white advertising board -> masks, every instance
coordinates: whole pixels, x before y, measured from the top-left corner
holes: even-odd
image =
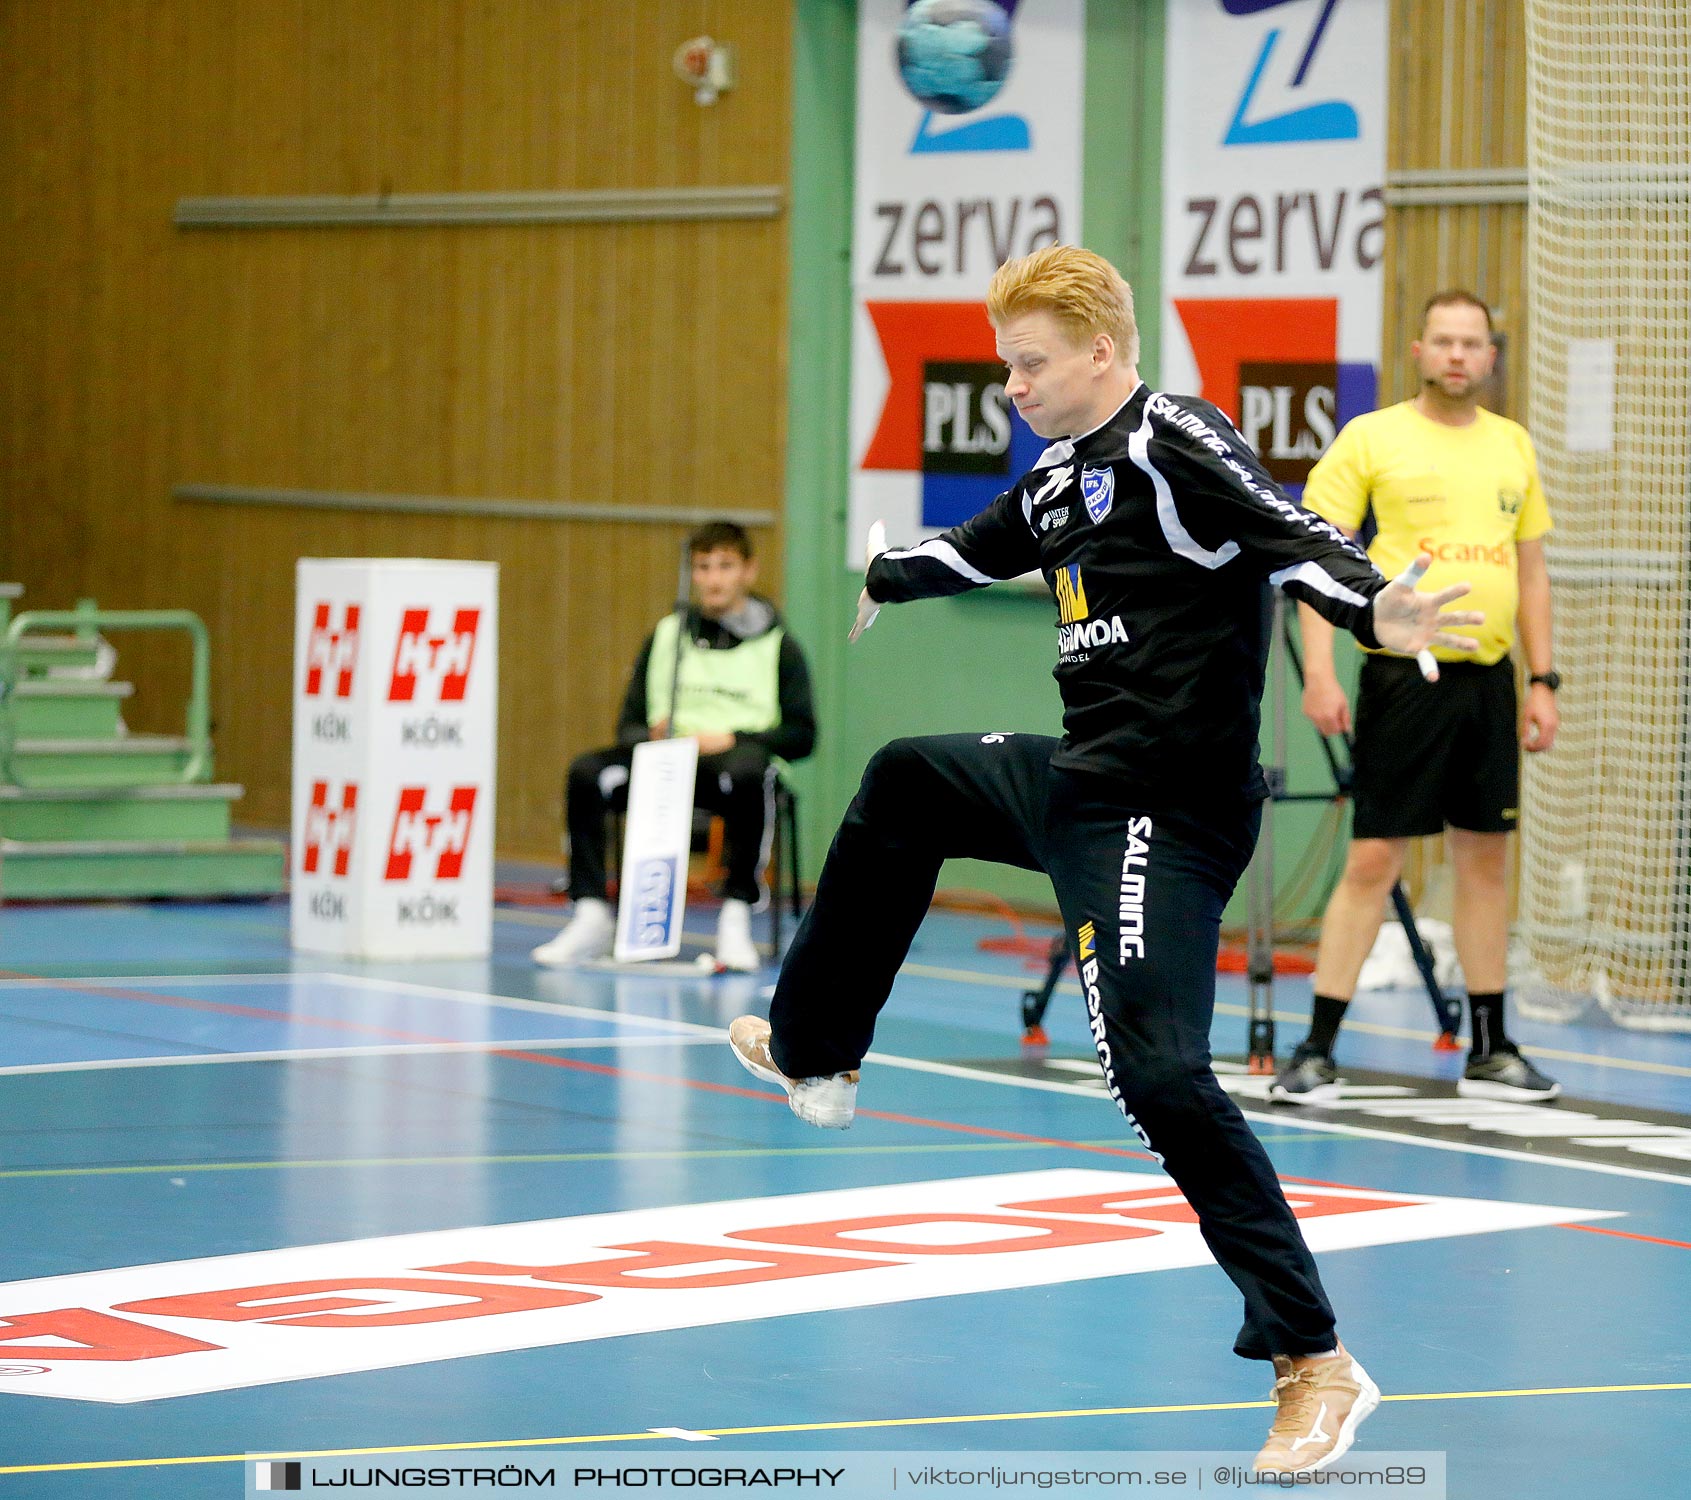
[[[625,831],[614,958],[620,962],[676,957],[681,949],[699,741],[684,737],[641,743],[634,748]]]
[[[491,951],[495,749],[497,722],[497,566],[489,563],[398,559],[301,559],[297,566],[291,856],[291,935],[296,949],[371,959],[480,957]]]

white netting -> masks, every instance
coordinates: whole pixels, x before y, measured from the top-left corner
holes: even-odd
[[[1631,1026],[1691,1029],[1691,4],[1680,0],[1527,0],[1529,63],[1530,422],[1556,527],[1549,544],[1564,728],[1552,754],[1525,758],[1520,923],[1538,973],[1517,992],[1525,1015],[1570,1019],[1595,997],[1617,1019]]]

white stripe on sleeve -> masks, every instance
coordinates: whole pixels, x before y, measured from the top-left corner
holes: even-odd
[[[911,549],[890,551],[882,554],[885,559],[895,561],[919,558],[929,558],[942,563],[971,582],[982,584],[990,584],[1000,580],[977,569],[966,562],[952,544],[941,538],[932,538]]]
[[[1157,515],[1166,540],[1176,554],[1211,570],[1221,567],[1240,554],[1241,548],[1237,541],[1229,540],[1213,552],[1202,547],[1189,534],[1180,520],[1169,483],[1149,459],[1148,449],[1151,436],[1151,403],[1148,399],[1142,422],[1129,441],[1129,456],[1132,462],[1150,478],[1156,495]]]
[[[1323,595],[1360,608],[1366,608],[1370,602],[1368,598],[1338,581],[1316,561],[1306,560],[1268,575],[1271,586],[1283,589],[1287,583],[1296,581]]]

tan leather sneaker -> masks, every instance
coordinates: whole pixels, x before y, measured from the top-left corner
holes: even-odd
[[[740,1016],[729,1027],[729,1045],[742,1066],[756,1077],[778,1085],[787,1093],[792,1111],[802,1120],[820,1128],[845,1129],[852,1124],[859,1073],[854,1071],[823,1077],[792,1079],[783,1074],[775,1064],[770,1051],[771,1026],[767,1020],[753,1016]]]
[[[1336,1355],[1320,1358],[1273,1356],[1276,1379],[1273,1391],[1279,1410],[1267,1441],[1254,1462],[1259,1472],[1291,1473],[1327,1468],[1351,1448],[1358,1426],[1379,1404],[1380,1392],[1365,1370],[1339,1343]]]

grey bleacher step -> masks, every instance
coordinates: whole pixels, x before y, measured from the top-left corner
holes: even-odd
[[[266,896],[281,892],[286,886],[286,845],[277,839],[123,838],[87,840],[0,840],[0,900],[115,898]]]
[[[13,735],[25,739],[58,738],[99,738],[107,742],[125,733],[121,712],[135,688],[129,683],[71,678],[25,678],[15,683],[10,697],[0,704],[0,712],[10,718]]]
[[[54,633],[30,631],[21,638],[17,644],[20,649],[37,654],[54,654],[89,651],[95,649],[97,640],[73,633]]]
[[[186,752],[192,743],[187,737],[143,734],[129,734],[111,739],[89,738],[42,738],[18,739],[13,742],[14,754],[44,755],[107,754],[153,754]]]
[[[120,855],[163,857],[177,855],[212,854],[232,851],[282,849],[282,841],[270,839],[240,839],[218,840],[187,839],[25,840],[0,839],[0,858],[86,857]]]
[[[192,741],[180,735],[120,734],[101,738],[30,736],[12,740],[6,760],[10,773],[5,779],[14,784],[34,787],[63,786],[67,787],[159,785],[181,783],[193,759]],[[213,774],[210,749],[198,773],[209,777]]]
[[[53,842],[99,843],[104,841],[225,839],[229,836],[231,809],[244,790],[236,784],[163,782],[70,785],[62,783],[32,786],[0,786],[0,837],[22,843]]]
[[[135,786],[118,785],[85,787],[54,786],[34,787],[0,785],[0,801],[59,802],[124,801],[180,801],[239,800],[244,794],[244,786],[232,783],[179,783]]]
[[[32,678],[18,681],[13,688],[13,694],[18,697],[45,698],[72,697],[86,697],[126,699],[134,695],[133,683],[59,678]]]

